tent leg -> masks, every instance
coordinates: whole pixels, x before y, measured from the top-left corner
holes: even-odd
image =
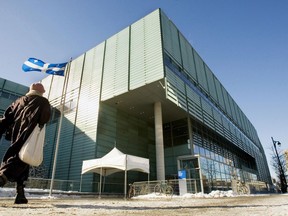
[[[83,175],[81,173],[80,186],[80,192],[82,192],[82,177]]]
[[[124,197],[126,201],[127,198],[127,169],[125,169],[125,173],[124,186]]]
[[[148,193],[150,193],[150,173],[148,173]]]
[[[103,178],[104,180],[102,182],[102,191],[105,191],[106,179],[106,172]]]
[[[99,193],[99,197],[98,195],[99,200],[101,198],[102,184],[102,168],[101,166],[100,180]]]

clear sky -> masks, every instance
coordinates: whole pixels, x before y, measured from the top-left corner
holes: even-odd
[[[48,75],[35,72],[25,73],[21,71],[22,63],[30,57],[38,58],[49,63],[60,63],[68,61],[71,57],[74,59],[124,28],[158,8],[162,9],[189,41],[218,78],[256,128],[261,142],[264,147],[269,164],[272,144],[271,137],[282,142],[281,149],[288,149],[288,102],[287,98],[288,88],[288,1],[284,0],[147,0],[28,0],[0,0],[0,77],[29,86],[28,85],[43,78]],[[270,169],[272,176],[274,172]]]

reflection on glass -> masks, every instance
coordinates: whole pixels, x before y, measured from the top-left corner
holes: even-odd
[[[200,154],[200,150],[199,146],[195,145],[194,146],[194,154]]]
[[[200,155],[203,156],[205,156],[205,152],[204,148],[200,147],[199,146],[200,151]]]

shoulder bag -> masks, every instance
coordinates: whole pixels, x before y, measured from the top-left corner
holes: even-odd
[[[19,153],[19,158],[24,162],[32,166],[38,166],[42,163],[43,159],[43,152],[45,137],[46,125],[43,126],[43,128],[40,128],[38,123],[33,131],[24,144],[21,149]]]

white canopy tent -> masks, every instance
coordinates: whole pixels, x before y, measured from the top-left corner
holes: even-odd
[[[124,191],[125,197],[126,199],[127,185],[127,171],[131,170],[143,172],[148,174],[148,181],[149,179],[149,159],[144,158],[136,156],[125,154],[120,151],[115,147],[111,150],[111,151],[101,158],[88,160],[83,161],[82,165],[81,180],[81,185],[82,183],[82,175],[89,172],[94,172],[100,174],[100,184],[99,197],[101,196],[102,188],[102,176],[107,176],[120,171],[125,171],[124,187]]]

